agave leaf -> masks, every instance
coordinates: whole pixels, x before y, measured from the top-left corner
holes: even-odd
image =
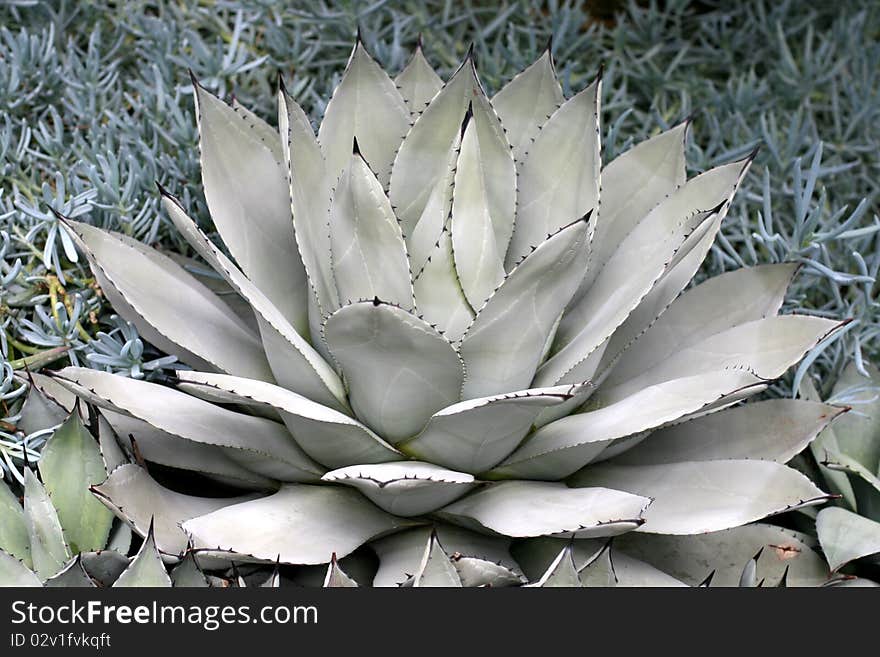
[[[44,487],[30,469],[26,468],[24,474],[24,515],[27,526],[30,548],[30,555],[35,573],[43,580],[47,579],[59,572],[71,557],[71,551],[65,540],[62,528],[56,511]]]
[[[514,165],[502,126],[484,91],[476,73],[471,52],[464,62],[418,118],[406,136],[394,160],[389,190],[389,197],[400,221],[405,235],[410,235],[422,216],[431,194],[449,173],[448,163],[450,150],[458,138],[467,109],[471,106],[487,169],[496,174],[488,183],[487,194],[493,214],[500,223],[510,225],[514,215],[516,182]]]
[[[193,248],[213,267],[222,275],[233,288],[250,303],[258,319],[264,348],[275,378],[279,384],[325,405],[345,411],[345,396],[343,384],[332,368],[313,347],[308,344],[265,295],[215,246],[207,238],[187,215],[178,201],[169,195],[163,193],[167,210],[175,226]]]
[[[237,448],[225,447],[188,440],[181,440],[178,436],[163,431],[146,422],[124,414],[103,409],[102,414],[124,440],[126,445],[136,444],[137,450],[145,461],[179,469],[188,470],[231,482],[237,487],[258,490],[272,489],[275,485],[275,480],[255,473],[236,460]],[[134,447],[130,447],[129,451],[134,452]]]
[[[484,146],[479,139],[476,123],[468,114],[463,127],[463,136],[455,175],[450,226],[455,267],[464,293],[472,307],[480,307],[505,278],[504,257],[512,230],[512,218],[493,214],[497,209],[491,205],[488,193],[489,180],[499,174],[491,169],[493,162],[483,151]]]
[[[747,322],[719,332],[697,341],[682,344],[668,357],[654,365],[646,364],[641,373],[629,379],[606,381],[597,394],[606,403],[623,398],[641,389],[659,382],[719,369],[744,369],[766,380],[778,378],[792,365],[800,360],[807,351],[841,327],[842,323],[818,317],[802,315],[783,315]]]
[[[538,581],[528,585],[532,587],[546,588],[559,587],[576,587],[580,588],[582,586],[579,575],[574,563],[571,544],[565,546],[553,561]]]
[[[855,362],[851,362],[844,370],[832,389],[832,397],[852,406],[854,411],[841,418],[834,426],[834,432],[841,452],[863,465],[868,471],[880,475],[880,370],[873,363],[864,363],[864,367],[869,374],[869,379],[859,373]]]
[[[183,559],[171,572],[171,578],[173,587],[178,588],[205,588],[210,587],[210,583],[196,561],[195,554],[189,550]]]
[[[505,281],[485,303],[463,337],[460,348],[467,374],[463,389],[462,399],[471,399],[529,387],[539,363],[541,352],[559,316],[578,283],[588,254],[586,246],[588,229],[586,217],[566,227],[544,242],[511,271]]]
[[[142,468],[133,464],[126,464],[114,470],[104,482],[90,488],[98,500],[130,526],[141,536],[146,536],[152,526],[155,544],[162,553],[176,557],[182,556],[187,547],[187,536],[180,528],[180,523],[191,518],[204,515],[225,507],[254,499],[253,495],[230,498],[209,498],[182,494],[161,486]]]
[[[609,551],[609,557],[613,562],[615,575],[617,579],[616,586],[621,587],[684,587],[688,585],[642,560],[636,559],[623,552],[614,549]]]
[[[676,255],[688,236],[704,222],[715,217],[731,199],[751,160],[747,159],[713,169],[687,182],[648,213],[626,236],[601,270],[597,272],[593,283],[587,291],[569,305],[557,331],[556,342],[560,350],[545,366],[558,380],[585,358],[620,326],[676,260]],[[553,378],[549,372],[546,380]]]
[[[127,457],[120,446],[115,432],[112,426],[105,416],[99,413],[98,416],[98,442],[100,453],[104,468],[102,480],[111,472],[120,466],[129,462]],[[89,483],[100,483],[98,481]]]
[[[743,268],[714,277],[687,291],[672,303],[652,325],[640,335],[616,333],[612,339],[613,345],[604,359],[607,366],[613,364],[612,372],[605,378],[603,385],[611,387],[636,376],[674,354],[684,345],[696,343],[736,326],[775,315],[781,306],[786,290],[799,265],[788,263]]]
[[[552,388],[534,389],[460,402],[435,413],[420,434],[413,439],[398,446],[410,456],[466,472],[479,473],[491,468],[511,452],[527,433],[534,419],[543,408],[564,402],[578,392],[579,386],[566,385]]]
[[[258,339],[237,315],[216,295],[170,258],[132,239],[112,234],[84,223],[68,222],[79,243],[90,259],[93,271],[115,309],[135,324],[145,338],[163,350],[176,355],[187,364],[204,369],[215,369],[244,376],[272,379],[270,371]]]
[[[757,579],[757,575],[758,561],[763,551],[763,546],[752,558],[747,561],[740,576],[739,585],[740,588],[755,588],[761,586]]]
[[[880,521],[880,478],[866,468],[858,461],[842,453],[833,451],[826,445],[822,464],[832,470],[846,473],[849,477],[859,503],[859,509],[860,514]]]
[[[407,309],[413,308],[413,292],[406,247],[400,226],[379,182],[356,148],[338,182],[330,209],[330,229],[332,267],[340,302],[378,297]]]
[[[443,82],[428,62],[423,53],[421,44],[419,41],[408,63],[394,80],[395,85],[406,103],[410,111],[410,118],[414,121],[443,86]]]
[[[102,482],[107,476],[97,442],[84,426],[78,412],[74,411],[47,442],[38,465],[41,476],[64,531],[64,537],[73,554],[102,549],[106,544],[114,517],[89,493],[89,486]]]
[[[128,567],[113,584],[114,588],[134,587],[141,588],[147,588],[172,587],[172,581],[166,570],[154,539],[153,529],[151,524],[141,548],[132,560]]]
[[[449,225],[448,220],[452,211],[454,184],[461,143],[461,138],[457,136],[448,153],[446,173],[439,179],[427,200],[425,207],[411,232],[405,236],[411,268],[414,273],[414,283],[423,274],[423,270],[429,265],[429,258],[436,257],[436,251]],[[458,275],[456,271],[455,276],[456,282]]]
[[[731,528],[799,507],[822,503],[829,498],[803,475],[792,469],[774,462],[731,459],[636,466],[615,465],[608,463],[588,466],[569,479],[569,485],[613,488],[652,498],[653,502],[644,513],[644,523],[637,531],[664,534],[698,534]]]
[[[474,487],[475,481],[472,475],[454,471],[429,463],[407,461],[405,462],[381,463],[369,465],[353,465],[328,472],[322,477],[323,481],[348,485],[357,489],[381,508],[395,515],[406,517],[429,513],[452,502]]]
[[[192,536],[194,547],[210,554],[228,554],[238,561],[257,561],[309,565],[328,563],[333,553],[344,556],[376,536],[406,526],[402,521],[379,510],[354,490],[341,487],[296,485],[285,485],[276,493],[270,496],[234,505],[184,522],[183,529]]]
[[[122,554],[112,549],[102,550],[103,551],[81,553],[80,558],[84,569],[91,579],[103,587],[110,587],[129,565],[129,559]]]
[[[228,410],[164,386],[89,369],[68,367],[54,375],[60,383],[68,386],[88,401],[130,415],[182,440],[230,448],[236,461],[263,476],[284,481],[314,481],[323,473],[322,469],[310,459],[292,439],[287,430],[280,424]]]
[[[545,535],[557,535],[581,537],[611,536],[634,529],[642,523],[641,517],[651,500],[644,497],[606,488],[569,488],[560,483],[524,481],[493,483],[437,512],[443,519],[462,524],[468,528],[499,533],[513,537],[531,537]]]
[[[334,553],[328,566],[323,585],[324,588],[354,588],[358,587],[357,582],[341,569]]]
[[[458,401],[464,375],[461,359],[453,346],[426,322],[400,308],[376,300],[348,305],[335,312],[325,323],[324,336],[330,350],[345,374],[353,409],[373,429],[394,443],[418,434],[433,413]]]
[[[647,387],[613,404],[588,412],[571,415],[545,425],[532,434],[526,442],[490,473],[494,477],[559,480],[575,472],[593,460],[614,441],[655,428],[705,408],[732,392],[764,384],[749,373],[738,371],[723,371],[673,380]]]
[[[28,528],[23,509],[19,501],[9,488],[5,481],[0,480],[0,549],[24,563],[26,567],[31,567],[30,550]]]
[[[512,141],[512,152],[515,159],[520,162],[542,126],[565,100],[555,70],[551,52],[549,47],[535,62],[513,78],[492,99],[492,104]]]
[[[26,566],[21,560],[1,549],[0,550],[0,588],[5,587],[42,587],[42,582],[39,577]]]
[[[436,244],[429,253],[427,260],[414,281],[414,291],[419,312],[424,319],[438,328],[449,341],[459,341],[476,315],[465,297],[455,266],[450,233],[444,229],[441,233]]]
[[[524,577],[513,570],[502,564],[475,557],[469,557],[456,553],[450,554],[450,559],[461,581],[462,587],[501,587],[516,586],[525,583]]]
[[[874,521],[839,507],[828,507],[820,511],[816,520],[816,526],[820,543],[832,570],[836,571],[851,561],[880,552],[880,523]]]
[[[528,146],[519,169],[517,206],[515,224],[506,259],[506,269],[510,269],[535,246],[543,242],[550,235],[589,212],[594,212],[599,201],[599,185],[601,164],[599,126],[599,101],[601,90],[601,78],[597,78],[593,83],[564,103],[542,126],[533,143]],[[581,266],[577,272],[582,276],[587,267]],[[590,235],[597,219],[593,216]]]
[[[283,137],[282,143],[284,159],[288,164],[288,177],[293,222],[298,249],[305,269],[316,306],[310,309],[309,320],[312,344],[318,347],[320,343],[320,325],[323,315],[335,309],[339,303],[330,265],[330,236],[328,226],[332,186],[336,181],[328,176],[324,157],[308,118],[302,109],[287,93],[282,84],[279,90],[279,129]]]
[[[74,395],[44,375],[28,371],[28,376],[18,376],[21,382],[30,384],[20,414],[20,418],[16,424],[17,428],[28,434],[58,426],[66,419],[76,400]]]
[[[615,539],[615,566],[619,569],[616,554],[622,553],[643,561],[692,586],[699,585],[711,571],[715,573],[711,581],[712,586],[737,586],[745,563],[763,547],[761,556],[758,560],[757,577],[772,585],[780,580],[784,571],[788,569],[787,582],[789,586],[816,586],[828,578],[828,568],[813,548],[807,535],[763,523],[755,523],[722,531],[690,536],[673,536],[635,532]]]
[[[443,549],[438,540],[435,532],[432,532],[427,543],[418,569],[414,575],[413,587],[462,587],[461,580],[449,557]]]
[[[844,503],[853,511],[858,510],[855,493],[846,473],[830,469],[822,463],[825,459],[827,452],[839,453],[839,447],[833,426],[828,425],[810,444],[810,451],[824,480],[828,485],[830,492],[841,495]],[[821,398],[813,383],[807,376],[800,381],[799,393],[802,398],[814,402],[822,402]]]
[[[575,298],[579,299],[593,284],[595,277],[624,239],[650,211],[686,181],[684,148],[690,121],[685,121],[658,135],[637,144],[608,164],[601,172],[602,185],[598,216],[591,252],[590,266]]]
[[[280,158],[280,137],[275,137],[270,147],[260,139],[261,133],[251,128],[248,116],[236,111],[195,83],[196,112],[198,120],[201,170],[206,200],[214,223],[233,256],[246,274],[266,295],[285,318],[300,334],[308,328],[307,301],[308,290],[304,268],[297,251],[294,231],[292,227],[290,199],[285,168]]]
[[[380,566],[372,585],[380,587],[396,586],[402,584],[418,571],[425,550],[425,546],[434,530],[439,540],[453,556],[453,560],[458,559],[471,558],[499,565],[521,578],[522,574],[517,563],[512,558],[509,552],[510,540],[503,537],[491,537],[467,531],[451,525],[439,524],[433,528],[427,527],[415,528],[388,536],[371,543],[380,560]],[[466,575],[461,574],[463,581]]]
[[[846,409],[816,402],[787,399],[772,399],[725,410],[656,431],[638,446],[617,457],[615,463],[627,465],[646,465],[687,461],[700,461],[722,459],[759,459],[787,463],[794,455],[799,453],[833,420]]]
[[[348,163],[353,139],[357,139],[361,146],[364,156],[377,174],[382,186],[387,186],[395,154],[410,126],[410,111],[393,81],[367,52],[359,39],[352,52],[342,79],[328,104],[317,136],[327,162],[327,169],[333,180],[337,178]]]
[[[583,566],[577,568],[577,561],[573,561],[576,568],[580,586],[587,587],[615,587],[619,584],[612,558],[612,551],[610,542],[604,544],[597,554],[592,555]]]
[[[132,540],[132,532],[130,527],[123,522],[118,522],[115,527],[111,531],[106,548],[108,550],[115,551],[123,555],[127,555],[130,551]]]
[[[283,161],[282,139],[279,131],[272,126],[248,108],[241,104],[237,98],[233,95],[229,104],[233,111],[241,117],[243,121],[265,147],[269,149],[276,160]]]
[[[179,387],[191,392],[207,389],[227,393],[224,401],[253,407],[267,406],[278,411],[286,425],[298,443],[309,456],[330,467],[341,467],[354,462],[375,463],[404,458],[399,452],[361,423],[339,412],[321,405],[280,387],[252,380],[200,372],[182,371],[178,373]]]
[[[45,587],[50,588],[95,588],[97,584],[84,569],[81,556],[77,554],[60,572],[46,580]]]

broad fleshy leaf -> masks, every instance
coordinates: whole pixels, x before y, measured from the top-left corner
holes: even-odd
[[[223,402],[240,404],[254,408],[267,407],[277,411],[297,442],[308,455],[328,467],[340,467],[354,463],[379,463],[403,458],[402,454],[359,422],[344,414],[316,403],[286,389],[262,382],[208,373],[181,371],[178,375],[179,387],[199,396],[207,390],[223,393]]]
[[[772,399],[724,410],[656,431],[639,445],[616,458],[615,463],[626,465],[646,465],[687,461],[701,461],[721,459],[759,459],[787,463],[794,455],[799,453],[833,420],[846,409],[816,402],[786,399]]]
[[[413,587],[461,587],[462,583],[457,571],[451,562],[449,556],[442,548],[437,538],[436,533],[432,533],[427,543],[418,569],[414,575],[413,582]]]
[[[528,388],[539,364],[543,348],[559,316],[579,282],[588,253],[586,246],[588,235],[587,217],[585,217],[559,231],[540,245],[512,270],[504,282],[485,303],[463,337],[460,349],[467,373],[462,396],[465,400]]]
[[[42,582],[39,577],[26,566],[21,560],[0,548],[0,587],[42,587]]]
[[[22,561],[27,566],[31,565],[28,528],[23,509],[19,501],[9,488],[5,481],[0,480],[0,549],[18,560]]]
[[[422,432],[412,440],[398,445],[404,452],[411,456],[466,472],[477,473],[487,470],[506,457],[517,446],[528,431],[534,419],[542,409],[565,402],[578,392],[579,386],[566,386],[528,390],[465,401],[446,408],[433,415]]]
[[[355,151],[337,183],[330,209],[330,241],[332,269],[340,302],[344,303],[377,297],[410,310],[414,306],[411,273],[405,244],[401,228],[379,182],[359,152]]]
[[[409,108],[411,120],[415,120],[443,86],[443,82],[428,62],[423,53],[421,42],[419,42],[408,63],[394,80],[398,90]]]
[[[528,146],[519,169],[517,206],[515,224],[506,259],[506,266],[509,270],[534,247],[565,226],[592,211],[592,226],[596,220],[595,211],[599,201],[600,171],[599,101],[601,90],[601,79],[597,78],[593,83],[564,103],[542,126],[533,143]],[[582,277],[586,267],[582,266],[579,271]]]
[[[43,482],[55,508],[67,542],[73,554],[104,549],[114,517],[90,494],[89,487],[104,480],[107,475],[97,442],[86,429],[77,412],[73,412],[69,417],[54,433],[43,450],[38,466]]]
[[[48,588],[94,588],[98,586],[85,570],[83,565],[81,556],[77,555],[58,573],[46,581],[44,586]]]
[[[851,561],[880,552],[880,523],[838,507],[828,507],[820,511],[816,519],[816,527],[820,543],[832,570],[836,571]]]
[[[173,389],[144,381],[119,377],[112,374],[89,369],[69,367],[54,374],[57,380],[88,400],[110,410],[130,415],[162,431],[187,441],[230,448],[234,459],[262,476],[285,481],[316,481],[323,473],[322,469],[310,459],[293,440],[283,425],[262,418],[250,416],[228,410]]]
[[[47,579],[60,571],[72,556],[70,549],[65,541],[63,531],[56,511],[44,487],[29,468],[24,469],[24,516],[27,526],[30,549],[30,557],[34,572],[43,580]]]
[[[235,290],[249,302],[258,318],[264,349],[275,379],[280,385],[338,410],[345,410],[344,389],[341,381],[332,368],[311,345],[307,343],[271,302],[198,228],[186,214],[179,202],[164,192],[165,206],[175,226],[193,248],[216,270],[220,273]]]
[[[324,326],[324,337],[330,351],[344,372],[353,410],[376,432],[395,443],[416,435],[434,413],[458,401],[465,376],[460,356],[450,342],[427,323],[403,309],[375,300],[345,306],[329,317]]]
[[[174,588],[205,588],[210,587],[209,581],[201,569],[196,561],[195,554],[190,550],[181,562],[172,570],[170,574]]]
[[[535,62],[513,78],[492,99],[492,104],[500,119],[511,142],[513,156],[518,161],[522,160],[542,126],[565,100],[555,70],[551,52],[549,47]]]
[[[569,484],[574,486],[607,487],[642,495],[654,500],[644,513],[644,523],[637,531],[659,534],[686,535],[717,531],[738,526],[800,507],[824,502],[829,498],[802,474],[774,461],[730,460],[673,463],[656,465],[628,466],[606,463],[588,466],[570,479]]]
[[[582,587],[580,578],[574,563],[571,544],[563,548],[563,549],[551,563],[545,572],[538,581],[527,586],[542,588],[565,587]]]
[[[354,465],[328,472],[322,477],[323,481],[347,485],[357,489],[381,508],[395,515],[407,517],[429,513],[452,502],[466,493],[476,485],[473,475],[454,471],[429,463],[406,461],[368,465]]]
[[[455,267],[450,232],[443,229],[436,244],[429,253],[428,259],[414,281],[414,290],[418,311],[425,320],[437,327],[448,340],[458,342],[474,319],[475,313],[466,299]]]
[[[324,588],[354,588],[358,587],[358,583],[342,570],[334,554],[328,567],[326,575],[323,584]]]
[[[737,586],[744,564],[763,548],[758,564],[757,577],[765,580],[767,586],[774,586],[788,569],[787,586],[815,586],[824,582],[829,574],[828,567],[814,549],[815,541],[804,534],[764,523],[755,523],[722,531],[690,536],[674,536],[634,532],[615,539],[615,550],[645,562],[692,586],[696,586],[714,571],[710,586]]]
[[[270,496],[234,505],[184,522],[183,529],[190,534],[195,548],[211,554],[228,554],[237,561],[258,561],[308,565],[328,563],[333,553],[343,557],[364,543],[382,534],[406,526],[402,521],[379,510],[358,493],[348,488],[291,484],[283,486],[278,492]]]
[[[382,185],[387,186],[395,154],[410,126],[410,111],[394,83],[364,48],[359,39],[351,54],[342,79],[328,104],[317,136],[327,162],[327,168],[332,180],[337,179],[348,163],[353,139],[357,139],[361,146],[364,157],[376,173]]]
[[[151,525],[140,549],[131,562],[129,566],[119,577],[113,585],[114,588],[134,587],[139,588],[168,588],[172,587],[172,581],[166,570],[155,542]]]
[[[202,177],[206,200],[214,223],[228,248],[244,272],[263,292],[294,327],[301,333],[308,328],[308,289],[304,268],[296,247],[285,164],[281,161],[277,141],[268,146],[262,139],[260,131],[251,128],[252,119],[224,103],[194,81]]]
[[[136,325],[142,335],[152,343],[194,367],[218,370],[238,375],[271,380],[272,375],[258,338],[231,309],[225,302],[170,258],[132,239],[109,233],[84,223],[67,222],[90,260],[103,290],[119,313]]]
[[[439,516],[472,529],[495,532],[511,537],[531,537],[545,535],[558,535],[580,537],[610,536],[632,530],[642,523],[641,517],[650,500],[645,497],[607,488],[569,488],[562,484],[545,482],[513,481],[492,484],[438,511]]]
[[[644,388],[615,403],[592,411],[570,415],[545,425],[532,434],[524,444],[489,474],[496,477],[558,480],[570,475],[589,463],[606,449],[613,441],[644,432],[703,409],[735,391],[763,385],[761,381],[747,372],[735,371],[724,371],[673,380]]]
[[[171,490],[159,484],[142,468],[133,464],[126,464],[114,470],[105,481],[90,488],[98,500],[143,537],[147,535],[152,525],[157,549],[168,556],[181,557],[187,548],[187,536],[179,527],[183,521],[212,512],[230,505],[253,499],[253,496],[229,498],[212,498],[187,495]]]

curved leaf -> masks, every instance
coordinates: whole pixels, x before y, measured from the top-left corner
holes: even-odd
[[[285,170],[275,142],[268,146],[260,138],[261,132],[252,128],[248,116],[227,105],[194,82],[199,135],[201,170],[206,200],[213,220],[224,242],[242,269],[299,332],[307,330],[307,289],[305,271],[297,250],[291,216],[290,198]]]
[[[418,311],[425,320],[434,325],[451,341],[458,341],[473,321],[475,314],[464,294],[455,266],[452,248],[452,240],[448,230],[443,229],[436,244],[429,253],[427,260],[414,281],[414,291]]]
[[[21,503],[9,488],[5,481],[0,480],[0,550],[21,561],[27,566],[31,565],[28,528]]]
[[[139,588],[168,588],[172,587],[172,581],[166,570],[155,542],[151,525],[146,537],[140,549],[133,559],[128,567],[113,584],[114,588],[134,587]]]
[[[114,470],[105,481],[91,488],[96,498],[141,536],[146,537],[151,529],[158,550],[167,555],[181,557],[187,549],[188,538],[179,526],[183,521],[215,511],[224,507],[252,499],[252,496],[231,498],[209,498],[182,494],[160,485],[142,468],[133,464],[126,464]]]
[[[56,511],[44,487],[29,468],[24,469],[24,495],[23,506],[30,547],[30,556],[34,571],[43,581],[58,573],[72,556],[69,547],[65,541],[62,528]]]
[[[226,393],[225,401],[252,407],[269,407],[277,411],[297,442],[308,455],[329,467],[341,467],[354,463],[377,463],[404,458],[399,452],[359,422],[339,412],[316,403],[288,390],[262,382],[201,372],[181,371],[178,375],[180,387],[191,392],[207,389]]]
[[[577,393],[578,386],[561,386],[553,388],[535,389],[465,401],[446,408],[433,415],[421,433],[413,439],[398,446],[411,456],[466,472],[475,473],[483,472],[498,463],[516,447],[528,431],[538,413],[546,407],[563,403]]]
[[[423,54],[421,42],[419,42],[408,63],[394,81],[397,88],[410,110],[410,116],[412,120],[416,119],[443,86],[443,82],[428,62]]]
[[[559,316],[579,282],[588,253],[587,246],[588,232],[587,217],[561,230],[538,247],[510,272],[505,281],[485,303],[463,337],[460,349],[467,373],[462,393],[463,400],[492,395],[529,387],[539,363],[543,348]]]
[[[564,103],[542,126],[533,143],[527,147],[519,170],[517,206],[515,224],[506,259],[506,268],[510,269],[535,246],[539,245],[550,235],[589,212],[594,212],[599,201],[599,185],[601,165],[599,127],[599,101],[601,90],[601,78],[597,78],[593,83]],[[582,277],[586,268],[582,266],[577,273]],[[594,215],[592,225],[597,221]]]
[[[842,508],[836,507],[828,507],[820,511],[816,519],[816,527],[822,548],[832,570],[836,571],[851,561],[880,552],[880,523],[874,521]]]
[[[418,569],[414,575],[413,582],[413,587],[462,587],[461,580],[449,557],[440,545],[437,539],[436,533],[432,533],[425,547],[424,553]]]
[[[514,481],[492,484],[440,510],[437,514],[447,520],[462,524],[468,528],[493,532],[512,537],[531,537],[545,535],[557,535],[581,537],[611,536],[634,529],[642,523],[641,517],[650,500],[644,497],[606,488],[569,488],[562,484],[545,482]]]
[[[824,502],[829,498],[802,474],[775,462],[743,460],[715,460],[638,466],[628,466],[606,463],[587,466],[568,481],[573,486],[604,486],[643,495],[654,500],[644,515],[644,523],[638,531],[659,534],[701,534],[735,527],[792,509]]]
[[[28,568],[21,560],[1,549],[0,550],[0,588],[5,587],[42,587],[42,582],[39,577]]]
[[[344,372],[350,391],[351,404],[357,415],[382,436],[395,443],[415,435],[420,431],[433,413],[458,401],[464,375],[461,359],[450,343],[427,323],[404,310],[378,301],[351,304],[334,313],[325,323],[324,334],[327,345]]]
[[[349,58],[343,77],[326,108],[317,137],[327,161],[327,170],[333,180],[337,178],[348,163],[353,139],[357,139],[363,150],[364,156],[376,172],[382,185],[387,185],[395,155],[410,126],[410,111],[394,83],[364,48],[362,42],[358,40]]]
[[[450,503],[473,488],[475,481],[472,475],[454,471],[429,463],[407,461],[405,462],[379,463],[370,465],[354,465],[328,472],[322,477],[323,481],[348,485],[357,489],[381,508],[395,515],[407,517],[429,513]]]
[[[518,161],[522,160],[541,127],[565,100],[555,70],[551,52],[549,47],[535,62],[511,79],[492,99],[492,104],[500,119],[511,142],[513,156]]]
[[[269,478],[285,481],[314,481],[323,473],[322,469],[305,455],[282,425],[265,419],[236,413],[167,387],[93,370],[69,367],[54,375],[60,383],[68,386],[88,401],[137,418],[164,432],[185,440],[205,444],[233,448],[236,460],[255,472]]]
[[[215,369],[244,376],[272,379],[270,371],[258,339],[228,305],[179,265],[166,256],[134,240],[115,235],[83,223],[67,222],[80,244],[89,257],[103,290],[116,309],[135,325],[147,340],[191,365],[205,369]]]
[[[286,485],[273,495],[232,506],[183,522],[183,530],[192,535],[194,547],[209,553],[230,554],[238,561],[259,561],[309,565],[328,563],[333,555],[345,556],[370,539],[403,526],[402,521],[379,510],[355,491],[341,487],[297,485]]]
[[[330,239],[332,270],[339,298],[342,303],[377,297],[408,309],[413,307],[412,279],[403,235],[391,206],[378,181],[361,155],[356,151],[350,159],[337,184],[330,209]]]

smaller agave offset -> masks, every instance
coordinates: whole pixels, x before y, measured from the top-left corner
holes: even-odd
[[[321,566],[325,584],[510,585],[700,584],[714,569],[714,584],[737,584],[749,560],[768,583],[816,584],[829,572],[804,536],[754,520],[828,499],[808,478],[784,465],[842,410],[819,402],[782,399],[736,406],[777,378],[841,323],[808,315],[777,315],[796,265],[776,264],[731,271],[683,292],[710,248],[752,157],[685,179],[685,121],[600,167],[600,77],[566,100],[547,52],[490,99],[485,93],[471,54],[444,84],[419,50],[393,81],[358,42],[316,134],[299,104],[280,88],[278,131],[238,104],[227,105],[194,82],[205,195],[214,224],[231,257],[208,239],[169,192],[161,190],[170,219],[216,278],[198,277],[206,266],[83,223],[67,222],[109,301],[150,342],[192,367],[166,386],[83,368],[67,368],[38,383],[58,404],[70,409],[72,394],[99,407],[133,457],[92,488],[97,497],[141,536],[153,525],[156,546],[168,562],[181,558],[191,543],[205,568],[226,568],[230,562]],[[343,557],[374,552],[379,568],[350,578]],[[176,486],[174,471],[202,474],[204,497]],[[154,463],[163,466],[161,484],[149,473]]]

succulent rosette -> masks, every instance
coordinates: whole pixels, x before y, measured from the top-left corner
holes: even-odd
[[[160,251],[85,223],[67,222],[108,300],[154,345],[190,366],[164,385],[85,368],[66,368],[38,382],[67,408],[74,396],[98,406],[128,454],[92,492],[141,536],[153,522],[155,543],[166,562],[182,558],[189,546],[207,569],[232,562],[323,566],[329,584],[355,583],[344,569],[346,555],[374,551],[379,564],[361,584],[478,585],[578,583],[695,584],[717,569],[727,584],[762,545],[765,576],[812,584],[828,573],[803,536],[755,520],[826,500],[828,496],[785,462],[802,450],[841,409],[818,402],[786,399],[739,403],[764,389],[842,324],[816,315],[777,314],[797,265],[785,263],[738,269],[687,287],[710,249],[752,157],[719,166],[688,180],[684,164],[688,120],[633,147],[602,168],[599,129],[601,77],[565,99],[549,51],[489,99],[470,54],[445,84],[418,50],[396,79],[388,76],[358,41],[315,135],[308,116],[281,86],[277,130],[237,103],[225,104],[194,81],[204,190],[211,217],[225,248],[211,241],[169,192],[161,189],[168,215],[200,260]]]

